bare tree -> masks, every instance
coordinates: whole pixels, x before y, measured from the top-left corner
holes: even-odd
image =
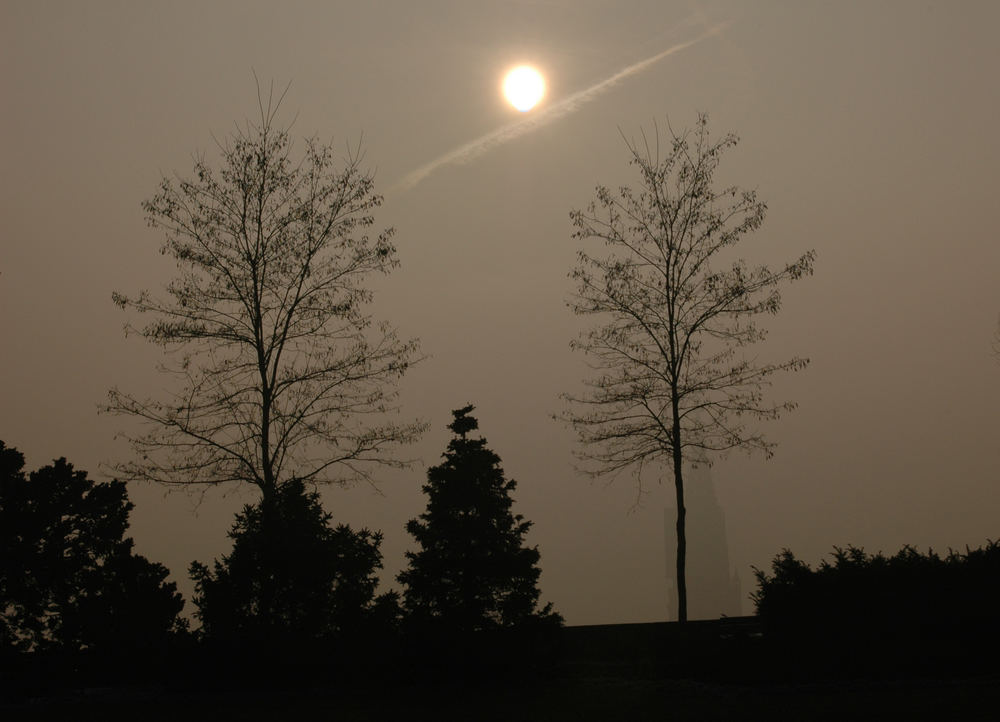
[[[780,363],[761,363],[741,351],[765,338],[765,332],[754,321],[759,314],[778,312],[781,301],[778,285],[812,273],[814,254],[812,250],[776,271],[764,266],[749,268],[742,259],[714,268],[730,248],[762,225],[767,207],[754,192],[732,187],[713,190],[713,177],[722,153],[739,142],[733,134],[712,141],[705,114],[700,116],[695,131],[671,132],[667,149],[661,149],[658,129],[652,142],[643,134],[643,144],[625,141],[642,181],[638,192],[624,186],[616,192],[600,186],[586,210],[571,212],[575,239],[601,239],[610,250],[603,258],[581,250],[571,275],[578,287],[568,304],[576,314],[600,316],[602,324],[581,334],[571,347],[585,352],[596,375],[586,382],[587,391],[580,395],[563,394],[572,406],[560,417],[575,426],[583,449],[578,455],[591,475],[615,474],[631,468],[641,488],[647,467],[672,469],[677,505],[677,580],[679,620],[686,621],[684,463],[711,463],[712,454],[738,448],[771,454],[773,445],[748,426],[747,420],[774,419],[794,403],[766,403],[762,392],[775,372],[804,369],[809,360],[797,357]]]
[[[253,483],[267,499],[286,481],[337,482],[370,478],[375,464],[402,464],[389,453],[394,445],[412,442],[426,427],[421,422],[396,423],[390,417],[398,412],[396,382],[419,356],[417,340],[401,341],[389,324],[375,323],[366,308],[373,296],[366,283],[372,273],[388,273],[398,266],[391,228],[369,236],[382,197],[374,193],[373,174],[362,169],[360,145],[338,163],[330,145],[307,139],[301,159],[294,159],[288,129],[274,126],[281,99],[259,97],[260,125],[248,122],[219,143],[221,167],[214,171],[202,156],[195,158],[193,178],[164,178],[156,195],[142,204],[150,226],[166,231],[161,252],[175,258],[181,273],[167,285],[164,299],[143,291],[133,298],[114,292],[115,304],[156,318],[137,331],[148,340],[166,348],[168,361],[159,368],[177,378],[177,391],[164,399],[142,399],[113,388],[103,410],[143,420],[143,432],[128,436],[137,459],[112,467],[121,477],[173,484]]]

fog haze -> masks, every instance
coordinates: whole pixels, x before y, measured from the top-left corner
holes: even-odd
[[[798,410],[766,428],[778,451],[770,461],[733,454],[713,466],[712,477],[744,595],[753,591],[751,565],[763,567],[785,546],[813,564],[839,544],[892,553],[904,544],[944,551],[1000,537],[1000,362],[990,350],[1000,314],[1000,244],[996,231],[1000,45],[1000,5],[992,2],[440,2],[3,3],[0,9],[3,171],[0,175],[0,439],[24,452],[30,470],[61,456],[98,477],[100,465],[131,453],[114,435],[128,420],[96,414],[111,386],[156,395],[170,382],[155,371],[159,350],[121,332],[126,318],[111,302],[112,290],[160,289],[176,269],[158,251],[162,236],[146,227],[140,202],[154,194],[162,174],[189,174],[196,151],[214,158],[214,141],[257,112],[253,73],[281,89],[291,80],[282,115],[298,138],[315,135],[342,148],[361,139],[386,200],[376,222],[395,227],[401,269],[376,282],[375,314],[421,342],[429,357],[403,379],[402,413],[431,422],[423,441],[401,452],[420,460],[410,471],[381,473],[377,487],[327,488],[322,498],[336,520],[384,531],[384,584],[392,587],[410,541],[403,525],[425,507],[420,485],[447,445],[450,410],[473,402],[483,435],[517,483],[516,510],[535,523],[529,540],[541,548],[542,593],[571,624],[653,621],[667,617],[663,516],[673,494],[669,472],[639,495],[632,477],[592,481],[573,469],[574,435],[550,417],[587,374],[584,359],[568,349],[581,324],[565,306],[575,254],[568,213],[589,203],[595,185],[636,184],[623,141],[658,123],[683,128],[707,111],[713,133],[737,132],[742,143],[724,156],[718,181],[756,188],[770,208],[764,225],[739,251],[749,261],[779,264],[816,249],[816,275],[790,287],[759,354],[762,359],[808,356],[808,370],[778,379],[769,396],[798,401]],[[130,488],[137,551],[168,566],[189,600],[188,563],[224,554],[234,511],[257,497],[252,489],[209,490],[202,498],[139,484]],[[415,170],[522,117],[498,93],[503,70],[529,62],[545,73],[549,89],[540,111],[722,23],[724,29],[618,82],[594,101],[463,163],[442,166],[410,188],[401,182]]]

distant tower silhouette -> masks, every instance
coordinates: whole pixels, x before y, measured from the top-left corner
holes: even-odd
[[[739,575],[731,571],[724,513],[716,498],[710,472],[706,466],[685,469],[686,536],[687,544],[686,573],[689,619],[707,619],[742,615],[741,585]],[[666,571],[668,594],[668,620],[678,619],[676,591],[676,510],[673,505],[664,508]]]

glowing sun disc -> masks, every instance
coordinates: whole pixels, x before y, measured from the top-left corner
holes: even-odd
[[[531,66],[519,66],[510,71],[505,77],[503,84],[503,92],[508,101],[517,109],[522,112],[526,112],[535,106],[543,97],[545,90],[545,81],[541,74]]]

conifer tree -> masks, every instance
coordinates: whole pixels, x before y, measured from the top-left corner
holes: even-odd
[[[516,481],[506,479],[497,454],[487,447],[485,438],[469,438],[468,434],[478,428],[478,420],[469,414],[475,409],[470,405],[452,412],[455,420],[448,427],[455,433],[440,465],[428,469],[428,481],[422,488],[429,497],[426,512],[408,522],[407,529],[420,546],[416,552],[408,552],[409,567],[397,576],[404,589],[404,606],[411,622],[435,625],[457,634],[517,627],[541,621],[561,624],[561,618],[549,604],[538,610],[539,550],[525,545],[525,536],[532,524],[511,510]]]
[[[234,541],[233,551],[210,566],[194,561],[189,569],[196,584],[195,602],[203,636],[215,643],[254,647],[258,657],[282,649],[296,649],[297,654],[335,639],[341,642],[389,622],[396,603],[393,591],[376,598],[377,572],[382,566],[381,533],[331,523],[332,515],[322,508],[318,492],[306,490],[301,480],[295,479],[280,487],[274,496],[244,507],[228,536]]]

